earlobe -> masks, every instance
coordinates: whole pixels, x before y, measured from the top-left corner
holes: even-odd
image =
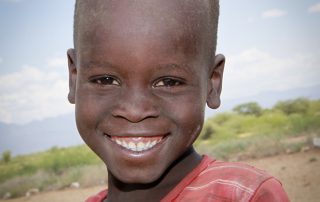
[[[75,60],[75,50],[73,49],[69,49],[67,52],[68,61],[69,77],[69,88],[68,99],[71,104],[75,104],[75,98],[76,84],[77,70]]]
[[[215,109],[219,107],[220,105],[220,96],[222,88],[222,84],[223,74],[225,63],[225,59],[224,55],[220,54],[218,55],[216,55],[215,58],[214,65],[210,71],[210,75],[211,75],[209,79],[208,87],[207,104],[210,108]]]

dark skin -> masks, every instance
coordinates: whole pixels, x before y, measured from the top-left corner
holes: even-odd
[[[70,84],[69,101],[75,104],[77,126],[80,134],[88,146],[106,163],[109,175],[108,182],[108,198],[104,201],[159,201],[179,183],[201,160],[201,156],[193,150],[192,144],[199,134],[203,125],[205,105],[216,109],[220,104],[220,97],[223,69],[225,60],[223,54],[212,57],[208,54],[209,47],[206,36],[207,31],[206,24],[209,18],[205,12],[206,6],[198,1],[191,1],[186,4],[184,0],[158,1],[143,0],[139,1],[121,0],[118,1],[88,1],[86,9],[99,14],[86,22],[78,29],[77,50],[73,49],[68,50]],[[143,152],[133,152],[120,147],[111,140],[115,138],[128,137],[162,137],[161,142],[151,149]],[[104,8],[105,12],[94,12],[97,7],[97,2]]]

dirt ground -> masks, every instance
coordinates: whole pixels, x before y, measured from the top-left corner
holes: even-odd
[[[320,149],[305,152],[275,156],[261,159],[250,160],[246,161],[248,163],[259,168],[266,170],[273,175],[280,179],[292,202],[318,202],[320,198],[320,191],[319,187],[320,183]],[[78,189],[70,189],[52,192],[42,193],[29,197],[7,200],[0,200],[0,202],[70,202],[83,201],[86,197],[104,188],[102,187],[92,187],[94,188]]]

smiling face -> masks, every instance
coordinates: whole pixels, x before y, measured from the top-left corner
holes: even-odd
[[[70,78],[70,88],[69,101],[76,104],[76,121],[79,132],[86,143],[107,165],[109,172],[119,180],[126,183],[149,183],[158,179],[172,163],[180,157],[192,144],[200,132],[203,124],[205,104],[208,100],[211,107],[218,107],[222,70],[213,69],[218,65],[210,60],[206,43],[207,24],[208,14],[202,4],[182,3],[186,1],[136,1],[126,0],[112,1],[100,1],[98,8],[95,4],[99,1],[89,1],[86,13],[94,12],[99,14],[89,20],[86,16],[81,16],[83,24],[78,32],[81,33],[77,39],[76,51],[72,50],[68,51]],[[104,8],[100,14],[96,9]],[[179,12],[176,8],[182,8]]]

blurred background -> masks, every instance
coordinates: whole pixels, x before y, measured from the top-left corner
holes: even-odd
[[[206,109],[206,123],[200,137],[195,145],[198,150],[221,160],[245,161],[270,172],[282,181],[292,201],[316,201],[320,196],[316,188],[320,181],[320,176],[316,170],[320,165],[319,161],[320,113],[320,0],[279,1],[273,0],[263,0],[259,1],[247,0],[236,1],[222,0],[218,40],[218,53],[223,53],[227,59],[224,77],[221,107],[217,110]],[[105,186],[106,178],[105,168],[93,153],[86,147],[77,132],[74,120],[74,106],[67,102],[68,82],[66,49],[73,47],[73,18],[74,0],[0,0],[0,152],[1,156],[0,171],[0,198],[12,198],[36,194],[33,201],[48,201],[47,196],[37,192],[64,190],[68,187],[89,189],[94,186]],[[68,193],[69,197],[86,197],[74,191],[75,195]],[[81,194],[87,194],[82,189]],[[45,200],[36,197],[46,197]]]

